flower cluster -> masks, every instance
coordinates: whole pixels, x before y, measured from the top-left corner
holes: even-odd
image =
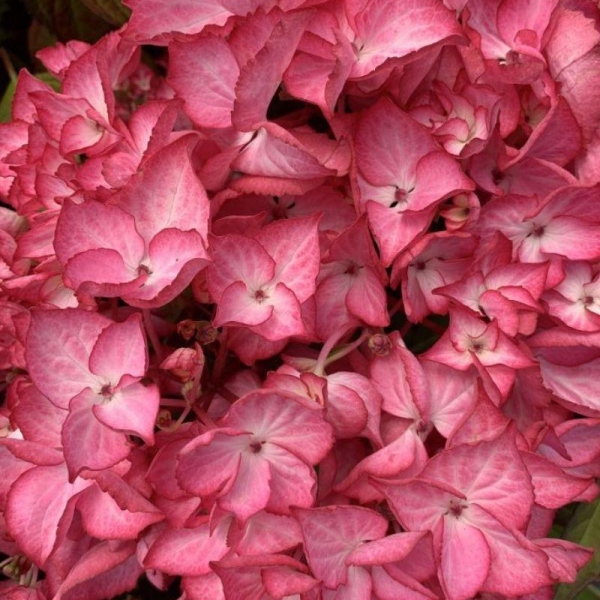
[[[557,510],[569,503],[594,500],[600,475],[600,149],[600,8],[591,0],[126,0],[133,13],[126,25],[92,45],[75,41],[45,49],[38,57],[60,84],[60,92],[23,70],[16,85],[11,122],[0,125],[0,368],[6,400],[0,411],[0,552],[5,555],[2,597],[32,600],[101,600],[132,590],[143,573],[159,590],[180,584],[182,600],[390,600],[549,599],[558,582],[572,582],[592,551],[548,535]]]

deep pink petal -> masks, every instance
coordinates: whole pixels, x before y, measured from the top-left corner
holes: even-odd
[[[127,35],[137,41],[163,40],[166,34],[175,33],[193,34],[201,32],[204,28],[210,25],[224,25],[228,18],[234,15],[245,15],[255,11],[259,3],[254,0],[247,0],[232,2],[225,0],[211,0],[199,4],[193,0],[179,0],[174,4],[167,6],[160,0],[128,0],[127,5],[133,10],[133,14],[128,24]]]

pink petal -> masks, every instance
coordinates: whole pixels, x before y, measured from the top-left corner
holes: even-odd
[[[371,367],[371,377],[373,382],[383,398],[383,409],[391,414],[403,418],[416,420],[429,417],[429,397],[427,381],[420,363],[414,355],[405,348],[400,346],[401,342],[396,340],[388,356],[376,357],[373,361]]]
[[[351,282],[350,288],[346,297],[346,305],[351,314],[359,318],[366,323],[373,326],[386,327],[389,323],[389,317],[387,309],[387,299],[384,286],[380,278],[373,269],[367,267],[363,267]]]
[[[545,388],[550,390],[560,399],[566,400],[585,414],[591,413],[585,411],[593,411],[591,414],[596,415],[600,413],[600,404],[596,392],[597,384],[595,379],[600,363],[600,357],[578,364],[562,364],[563,360],[556,360],[559,357],[551,357],[555,360],[549,360],[541,352],[538,356]]]
[[[108,539],[135,540],[145,528],[164,519],[164,515],[147,500],[144,511],[135,511],[123,510],[109,494],[103,492],[96,486],[90,486],[80,495],[77,501],[77,509],[81,514],[83,527],[88,534],[96,538],[104,540]]]
[[[184,136],[162,148],[143,163],[139,171],[111,201],[134,217],[137,231],[147,244],[161,231],[167,229],[178,229],[182,231],[195,230],[205,241],[208,227],[209,204],[205,191],[194,171],[189,157],[191,142],[194,136]]]
[[[214,571],[218,574],[223,586],[225,597],[229,600],[247,600],[252,599],[293,597],[299,595],[293,592],[302,592],[309,590],[315,586],[315,580],[304,574],[307,570],[305,565],[285,555],[268,555],[254,557],[250,556],[238,557],[231,556],[223,559],[213,566]],[[273,595],[267,591],[267,586],[273,591]]]
[[[273,304],[273,311],[269,319],[260,324],[253,326],[251,331],[271,341],[276,341],[296,335],[303,335],[307,333],[304,322],[302,318],[302,309],[294,293],[282,283],[277,283],[276,287],[268,292],[270,300],[267,300]]]
[[[195,275],[208,264],[208,258],[202,238],[197,231],[182,231],[178,229],[163,229],[151,241],[149,245],[149,273],[143,285],[131,293],[122,296],[130,305],[148,308],[163,306],[172,300],[187,287]]]
[[[309,180],[326,177],[335,173],[332,169],[323,166],[313,153],[288,131],[272,123],[268,123],[259,128],[252,141],[246,145],[244,149],[232,163],[232,168],[245,174],[275,178]],[[312,182],[310,187],[316,187]]]
[[[70,404],[69,415],[65,421],[62,431],[62,440],[63,450],[70,474],[72,478],[84,469],[100,470],[113,466],[128,456],[132,448],[125,435],[106,426],[95,417],[92,410],[93,404],[97,398],[97,394],[88,388],[72,400]]]
[[[146,568],[158,569],[168,574],[183,576],[193,576],[202,575],[212,572],[209,562],[219,560],[229,552],[226,534],[230,524],[230,519],[223,519],[212,529],[207,522],[195,528],[185,528],[174,530],[168,529],[160,534],[153,543],[144,560],[144,564]]]
[[[383,492],[391,508],[404,528],[409,531],[435,530],[447,511],[451,502],[456,502],[464,499],[464,495],[460,491],[453,489],[442,482],[433,481],[427,482],[416,480],[389,482],[383,480],[373,481],[373,485]]]
[[[272,476],[267,450],[255,452],[253,448],[247,447],[240,455],[240,460],[235,479],[225,493],[220,494],[219,505],[222,509],[235,514],[240,524],[244,524],[248,518],[264,509],[268,506],[271,495],[270,483]]]
[[[216,600],[226,600],[224,595],[223,586],[219,577],[214,571],[209,574],[197,577],[186,577],[182,579],[182,589],[189,598],[210,598]]]
[[[419,583],[409,575],[406,575],[396,568],[391,575],[388,568],[376,567],[371,569],[371,575],[373,586],[373,593],[381,600],[396,600],[401,597],[404,600],[437,600],[439,596]]]
[[[70,591],[75,590],[87,599],[101,589],[103,594],[111,596],[118,595],[134,588],[142,570],[138,562],[136,554],[136,545],[133,541],[117,543],[106,541],[93,546],[82,556],[76,562],[58,588],[56,597],[68,597]]]
[[[409,478],[416,475],[421,471],[427,460],[427,453],[421,439],[413,429],[409,428],[390,443],[361,460],[335,488],[349,496],[358,498],[361,503],[373,502],[381,499],[381,486],[370,478],[389,478],[398,477]]]
[[[358,393],[342,384],[331,381],[330,376],[327,386],[327,400],[326,405],[327,421],[333,425],[335,437],[339,439],[346,439],[358,436],[366,426],[369,413],[364,403]]]
[[[477,389],[476,380],[472,373],[457,371],[439,363],[423,360],[422,364],[424,373],[431,389],[430,402],[431,419],[437,430],[448,439],[457,428],[472,411],[477,401]]]
[[[331,426],[324,420],[322,409],[315,404],[311,404],[299,397],[267,390],[262,390],[249,393],[233,405],[222,422],[228,426],[252,432],[255,438],[277,445],[309,464],[317,464],[329,450],[332,441]]]
[[[523,453],[524,462],[532,476],[536,504],[551,509],[557,509],[571,502],[588,488],[590,480],[572,476],[567,473],[544,457],[536,453]]]
[[[111,324],[101,332],[90,355],[89,368],[92,373],[108,380],[115,386],[124,374],[134,377],[143,377],[146,373],[148,361],[146,342],[140,314],[132,314],[125,322]]]
[[[357,373],[345,372],[341,371],[327,376],[327,387],[328,403],[337,403],[340,410],[344,399],[348,395],[353,398],[357,396],[366,409],[367,417],[365,425],[365,429],[362,435],[369,437],[377,446],[382,445],[380,438],[380,427],[381,407],[382,399],[378,391],[368,378]]]
[[[372,597],[372,581],[368,571],[360,567],[350,566],[348,570],[348,580],[346,584],[339,587],[334,591],[327,588],[323,588],[323,600],[370,600]]]
[[[92,409],[94,416],[103,424],[115,430],[130,434],[136,435],[143,439],[146,444],[153,445],[154,441],[154,429],[159,408],[160,396],[159,390],[154,384],[146,385],[138,382],[116,391],[105,404],[96,404]]]
[[[355,144],[357,165],[362,176],[373,186],[382,186],[394,184],[408,191],[412,185],[419,159],[436,150],[437,146],[428,131],[402,111],[390,99],[383,99],[367,110],[361,113],[356,132]],[[401,154],[404,158],[400,164],[393,157]]]
[[[366,5],[356,2],[350,2],[350,8],[366,6],[356,16],[356,41],[358,61],[352,72],[352,77],[360,77],[372,71],[390,57],[402,57],[428,46],[444,41],[448,43],[458,41],[462,35],[453,12],[435,0],[427,0],[423,2],[412,0],[376,0]]]
[[[308,574],[298,572],[287,567],[273,567],[265,570],[261,573],[262,579],[266,592],[274,598],[293,597],[300,593],[306,592],[317,589],[319,582]]]
[[[209,290],[214,299],[219,301],[225,289],[236,281],[242,281],[254,292],[273,280],[275,272],[275,263],[260,243],[253,239],[237,235],[226,235],[211,239],[211,246],[214,262],[207,270]]]
[[[430,225],[434,217],[432,210],[428,210],[417,212],[407,211],[398,213],[391,209],[375,201],[368,201],[366,207],[370,226],[380,250],[382,266],[390,266],[400,253],[421,236]]]
[[[116,297],[132,293],[143,285],[148,276],[139,270],[137,265],[133,267],[127,265],[118,251],[111,249],[93,249],[78,254],[69,260],[64,267],[64,281],[72,288],[80,293],[95,296]]]
[[[76,115],[67,120],[61,132],[61,136],[60,151],[65,155],[80,153],[85,153],[85,151],[101,141],[105,132],[94,120],[78,115]]]
[[[491,564],[491,556],[490,549],[483,534],[476,528],[462,521],[458,518],[447,516],[444,520],[441,560],[441,569],[443,577],[443,584],[449,600],[468,600],[477,594],[487,577]]]
[[[265,444],[263,452],[265,458],[269,463],[271,476],[270,485],[270,497],[266,509],[276,514],[289,515],[291,506],[308,507],[314,505],[316,498],[316,475],[314,469],[298,458],[293,454],[274,444]]]
[[[144,254],[144,241],[137,232],[134,218],[118,207],[94,201],[87,201],[80,204],[76,204],[66,200],[61,211],[56,230],[56,238],[54,242],[57,256],[63,265],[75,256],[89,250],[104,249],[116,251],[122,258],[125,266],[128,270],[135,272]]]
[[[473,446],[458,446],[437,455],[426,466],[421,476],[435,481],[443,482],[463,492],[468,500],[484,508],[500,521],[508,527],[523,528],[528,522],[533,501],[533,490],[529,474],[522,462],[514,441],[508,432],[490,442],[482,442]]]
[[[402,533],[392,534],[377,540],[366,543],[362,543],[355,547],[346,558],[346,563],[350,564],[363,566],[382,565],[386,563],[398,561],[405,559],[413,550],[418,542],[424,538],[427,534],[426,532],[404,532]]]
[[[243,325],[252,326],[259,325],[269,319],[274,312],[273,299],[270,294],[262,289],[256,290],[249,289],[243,281],[236,281],[227,287],[221,295],[217,307],[217,312],[213,323],[216,328],[225,325]],[[265,296],[257,297],[257,292]]]
[[[573,260],[587,260],[596,259],[600,254],[600,241],[599,228],[596,223],[589,223],[567,215],[556,217],[544,227],[544,233],[541,238],[540,248],[543,253],[555,253],[569,258]]]
[[[252,131],[266,120],[267,108],[279,86],[283,75],[291,60],[308,21],[312,14],[307,11],[282,15],[280,20],[273,29],[270,37],[263,48],[241,70],[239,80],[235,89],[235,100],[232,121],[236,129],[243,131]]]
[[[32,312],[32,323],[28,334],[26,355],[29,372],[36,387],[60,408],[68,408],[69,401],[86,387],[96,385],[100,379],[88,370],[89,358],[98,337],[103,330],[111,324],[110,320],[99,314],[76,309],[40,311]]]
[[[154,38],[163,39],[164,35],[174,32],[189,34],[199,33],[206,27],[210,25],[224,25],[228,18],[234,14],[245,15],[256,10],[258,3],[254,0],[244,0],[240,2],[231,3],[226,0],[209,0],[200,4],[192,0],[177,0],[176,4],[171,4],[167,7],[159,0],[128,0],[127,5],[133,10],[133,14],[128,24],[127,35],[137,41],[149,41]]]
[[[479,528],[484,535],[490,549],[491,561],[489,575],[481,590],[496,593],[506,597],[525,595],[534,593],[540,589],[553,583],[548,566],[547,558],[541,550],[516,530],[509,531],[480,507],[476,505],[470,507],[470,522]],[[518,570],[513,569],[515,564],[521,565]]]
[[[37,390],[35,386],[29,384],[19,388],[18,404],[12,410],[12,416],[17,424],[25,439],[42,444],[50,448],[59,448],[61,444],[61,430],[64,419],[69,415],[67,411],[59,408]]]
[[[55,546],[57,539],[57,531],[63,515],[68,515],[67,506],[72,497],[90,484],[80,479],[72,483],[68,482],[67,474],[64,464],[55,466],[36,467],[26,472],[13,484],[7,500],[6,515],[8,530],[23,552],[37,564],[42,567]]]
[[[226,491],[234,484],[240,464],[242,452],[248,450],[252,439],[250,434],[233,429],[220,429],[211,431],[196,438],[185,446],[179,456],[177,468],[177,479],[182,488],[192,494],[200,496],[207,496],[221,490]]]
[[[187,42],[176,41],[169,46],[169,58],[168,81],[185,103],[184,110],[197,126],[223,128],[231,125],[231,113],[233,109],[235,97],[235,87],[239,74],[239,67],[227,41],[214,35],[206,35]]]
[[[260,230],[256,238],[275,262],[275,280],[284,284],[293,291],[300,304],[304,302],[315,292],[315,280],[319,270],[320,254],[318,236],[318,224],[321,217],[312,215],[306,218],[289,219],[278,221]]]
[[[557,580],[563,582],[571,582],[575,581],[578,571],[589,561],[592,554],[591,550],[580,546],[568,541],[559,539],[544,539],[534,541],[549,557],[548,563],[552,576]]]
[[[357,546],[365,541],[384,537],[387,529],[387,522],[380,514],[362,507],[344,506],[332,506],[318,509],[295,510],[294,514],[300,523],[302,530],[308,561],[312,571],[328,588],[335,588],[347,582],[347,557]]]
[[[302,543],[302,537],[300,527],[295,518],[287,516],[271,514],[265,511],[261,511],[250,518],[239,533],[240,538],[233,528],[228,535],[231,547],[235,548],[238,553],[243,555],[252,554],[264,554],[280,552],[294,547]]]

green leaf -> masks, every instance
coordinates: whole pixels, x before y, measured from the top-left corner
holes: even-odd
[[[11,120],[11,110],[12,100],[15,92],[16,86],[16,80],[11,80],[4,93],[0,102],[0,122],[4,123]]]
[[[0,123],[11,121],[11,111],[12,103],[16,87],[17,80],[13,78],[7,87],[0,101]],[[56,91],[60,91],[60,82],[55,77],[48,73],[41,73],[33,75],[50,86]]]
[[[590,586],[576,596],[576,600],[600,600],[600,591],[596,591],[592,586]]]
[[[54,91],[59,92],[61,88],[61,84],[59,80],[49,73],[44,72],[35,74],[33,76],[50,86]]]
[[[64,42],[74,39],[94,43],[114,27],[95,14],[80,0],[23,0],[29,12],[39,21],[46,26],[51,33],[55,34],[60,41]]]
[[[589,600],[594,597],[593,589],[585,589],[600,578],[600,497],[592,503],[581,504],[577,509],[565,530],[565,539],[595,550],[593,557],[580,572],[575,582],[569,585],[563,584],[557,587],[555,600]]]
[[[130,9],[124,6],[120,0],[82,0],[83,3],[95,14],[111,25],[119,27],[127,21],[131,13]]]

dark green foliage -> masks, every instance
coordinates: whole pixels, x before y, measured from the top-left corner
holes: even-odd
[[[131,12],[128,8],[124,6],[120,0],[82,0],[83,3],[96,15],[111,25],[119,27],[125,23],[129,17]]]
[[[558,586],[555,600],[590,600],[598,597],[596,584],[600,583],[600,497],[592,503],[579,505],[564,532],[563,538],[589,548],[595,548],[595,554],[587,565],[581,570],[577,579],[573,584]]]
[[[93,12],[80,0],[22,0],[27,9],[34,18],[42,24],[62,42],[76,39],[92,43],[96,41],[114,27]]]

